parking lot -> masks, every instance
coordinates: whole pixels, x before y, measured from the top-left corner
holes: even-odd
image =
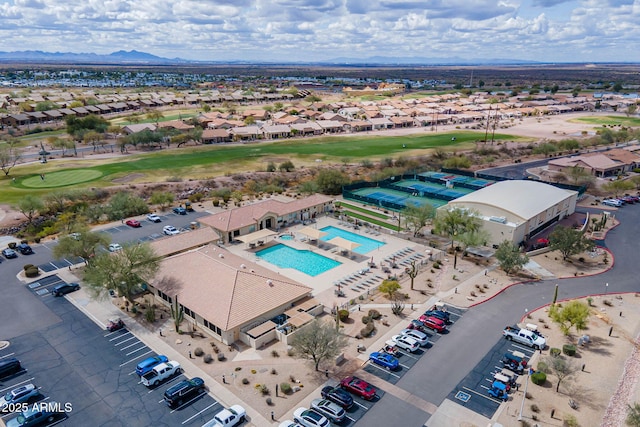
[[[178,215],[172,212],[161,215],[157,215],[161,218],[161,223],[154,223],[142,218],[140,219],[141,227],[133,228],[123,223],[101,230],[100,232],[108,235],[113,242],[123,244],[135,242],[145,243],[166,237],[162,231],[163,226],[168,225],[174,225],[181,233],[191,231],[190,223],[197,220],[199,217],[209,215],[205,212],[191,212],[186,215]],[[62,268],[66,268],[84,261],[82,258],[67,258],[45,262],[38,265],[41,271],[46,272],[50,272]],[[50,251],[57,243],[54,241],[44,243],[39,247]]]
[[[520,352],[525,354],[526,360],[529,360],[535,351],[531,348],[501,338],[476,366],[467,375],[448,396],[449,399],[467,408],[488,418],[492,417],[503,401],[489,395],[489,391],[493,382],[493,373],[499,373],[503,368],[502,359],[506,353]],[[525,378],[521,375],[517,382],[521,386]]]
[[[358,396],[351,394],[353,398],[354,404],[348,409],[346,409],[346,418],[338,425],[343,426],[353,426],[376,404],[386,393],[376,386],[377,391],[376,396],[372,401],[368,401]],[[334,387],[338,385],[338,382],[329,381],[321,387],[330,386]],[[316,398],[320,398],[320,395],[313,397]]]
[[[141,384],[135,372],[135,364],[156,353],[125,328],[114,332],[108,332],[89,319],[63,297],[53,297],[48,291],[57,284],[64,282],[56,276],[51,276],[27,285],[28,289],[58,318],[58,322],[42,329],[13,338],[10,346],[0,353],[0,358],[15,357],[20,360],[25,370],[19,374],[0,383],[0,389],[5,392],[23,384],[31,382],[37,386],[48,401],[71,405],[66,419],[54,421],[66,426],[108,425],[135,426],[200,426],[213,417],[222,407],[210,394],[202,394],[174,409],[168,408],[163,399],[163,393],[170,386],[190,376],[188,372],[175,377],[156,388],[148,388]],[[15,415],[2,417],[6,421]],[[108,319],[97,319],[104,322]]]
[[[464,313],[464,310],[453,307],[447,306],[446,310],[450,315],[451,323],[447,325],[447,330],[444,334],[433,331],[424,332],[428,335],[429,342],[425,347],[421,347],[413,353],[397,347],[399,365],[399,369],[391,371],[370,361],[365,363],[363,370],[380,378],[392,384],[396,384],[418,362],[437,342],[448,334],[453,333],[452,329]],[[369,352],[378,351],[381,349],[375,349],[371,348]]]

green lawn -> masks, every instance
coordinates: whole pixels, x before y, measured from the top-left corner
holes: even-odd
[[[374,211],[364,208],[353,205],[343,202],[336,202],[336,205],[344,208],[344,209],[363,213],[363,214],[385,220],[389,218],[389,216],[381,212]]]
[[[204,146],[161,151],[147,154],[126,155],[99,161],[73,159],[74,168],[60,169],[64,164],[59,162],[51,162],[47,165],[27,165],[13,168],[9,178],[0,179],[0,203],[14,203],[29,190],[39,194],[45,183],[38,183],[40,173],[45,173],[46,188],[54,186],[49,179],[57,181],[57,186],[84,185],[88,182],[97,187],[113,185],[112,180],[132,173],[145,174],[145,178],[165,179],[174,175],[188,179],[195,176],[215,176],[215,171],[224,167],[238,171],[263,169],[266,162],[272,159],[291,159],[296,165],[296,160],[311,161],[318,159],[336,163],[346,160],[355,162],[370,159],[374,160],[403,155],[409,156],[423,154],[425,150],[437,148],[472,148],[474,142],[483,138],[484,133],[461,131],[434,135],[427,131],[415,135],[391,137],[366,135],[350,137],[341,136],[309,139],[268,142],[263,141],[249,144],[226,146]],[[516,140],[520,138],[498,133],[495,138],[499,140]],[[16,183],[12,182],[11,177],[17,177]],[[83,174],[75,173],[79,168]]]
[[[592,117],[582,117],[571,120],[573,121],[604,126],[612,126],[617,125],[631,127],[635,127],[640,126],[640,118],[621,116],[596,116]]]

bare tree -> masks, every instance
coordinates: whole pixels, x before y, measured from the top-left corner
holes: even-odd
[[[291,345],[296,355],[302,358],[313,360],[316,372],[319,370],[319,364],[325,360],[331,359],[336,357],[348,343],[347,338],[330,323],[315,319],[301,330],[297,331],[291,343]]]
[[[578,364],[568,359],[561,355],[557,356],[558,357],[550,356],[545,358],[544,361],[546,365],[546,371],[555,376],[558,380],[556,387],[556,392],[559,392],[559,387],[563,381],[567,381],[581,369]]]
[[[5,173],[5,177],[9,175],[10,171],[17,163],[21,158],[21,152],[16,146],[14,141],[10,141],[3,143],[0,142],[0,169]]]

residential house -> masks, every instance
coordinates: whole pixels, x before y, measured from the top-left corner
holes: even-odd
[[[201,139],[204,144],[214,144],[230,142],[232,141],[232,137],[226,129],[204,129],[202,133]]]
[[[290,126],[286,125],[262,125],[261,129],[264,139],[274,139],[287,138],[291,136],[291,130]]]

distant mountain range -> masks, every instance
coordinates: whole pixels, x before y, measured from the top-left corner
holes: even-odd
[[[203,61],[187,60],[179,58],[164,58],[151,54],[134,50],[130,51],[122,50],[107,54],[60,52],[28,51],[0,52],[0,62],[56,63],[99,64],[129,64],[142,65],[147,64],[151,65],[190,64],[285,64],[289,63],[294,64],[343,65],[359,66],[436,65],[509,65],[536,64],[540,62],[514,59],[465,59],[457,57],[447,58],[398,57],[375,56],[364,58],[355,58],[341,57],[319,61],[305,61],[293,62],[287,61],[275,62],[239,60],[235,61]]]

